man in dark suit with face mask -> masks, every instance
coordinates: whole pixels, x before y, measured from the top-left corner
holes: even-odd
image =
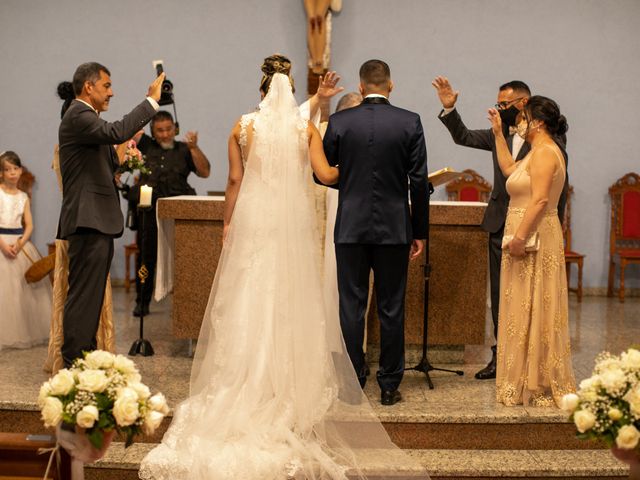
[[[453,90],[447,78],[439,76],[431,83],[436,89],[443,107],[438,117],[448,129],[456,144],[492,152],[494,172],[493,187],[481,227],[489,233],[489,254],[491,305],[491,310],[494,327],[494,336],[497,338],[500,288],[500,268],[502,252],[501,246],[509,198],[506,188],[506,178],[499,167],[496,151],[495,138],[491,129],[469,130],[463,122],[455,106],[459,92]],[[499,89],[496,106],[499,111],[510,151],[516,161],[524,158],[531,148],[519,135],[510,134],[509,129],[515,127],[517,115],[525,106],[531,94],[529,87],[524,82],[515,80],[502,85]],[[492,359],[489,364],[474,375],[478,379],[491,379],[496,377],[496,347],[494,343]]]

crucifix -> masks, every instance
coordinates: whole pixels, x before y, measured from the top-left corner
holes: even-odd
[[[304,0],[304,4],[307,17],[307,39],[309,55],[308,70],[307,93],[311,96],[316,93],[318,86],[318,81],[319,75],[324,75],[328,70],[330,62],[330,44],[332,20],[332,12],[339,12],[342,7],[342,0]],[[327,121],[329,114],[329,103],[325,102],[321,105],[322,117],[322,121]]]

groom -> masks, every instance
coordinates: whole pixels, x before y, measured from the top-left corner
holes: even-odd
[[[429,208],[425,138],[419,115],[390,105],[388,98],[393,87],[388,64],[379,60],[370,60],[361,65],[359,90],[365,100],[359,106],[336,113],[330,117],[323,143],[326,156],[331,166],[339,165],[340,172],[338,208],[334,236],[337,265],[340,321],[347,349],[362,388],[367,380],[363,345],[370,270],[373,270],[381,338],[379,369],[377,375],[382,405],[393,405],[402,398],[398,389],[404,370],[404,308],[409,258],[415,259],[423,252],[427,229]],[[411,198],[411,209],[408,202],[409,193]]]

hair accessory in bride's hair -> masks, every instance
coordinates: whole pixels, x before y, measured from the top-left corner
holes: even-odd
[[[268,92],[268,91],[273,75],[279,73],[290,76],[291,68],[291,61],[285,56],[278,54],[274,54],[264,59],[264,61],[261,67],[263,74],[260,84],[260,89],[265,96]],[[292,79],[292,86],[294,92],[295,90]]]
[[[261,69],[264,74],[270,76],[276,73],[281,73],[286,75],[290,75],[291,65],[291,61],[286,57],[282,55],[278,54],[274,54],[264,59]]]

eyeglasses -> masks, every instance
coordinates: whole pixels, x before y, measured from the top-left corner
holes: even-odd
[[[505,101],[497,103],[494,105],[497,110],[503,110],[511,106],[525,98],[526,97],[519,97],[509,102]]]

